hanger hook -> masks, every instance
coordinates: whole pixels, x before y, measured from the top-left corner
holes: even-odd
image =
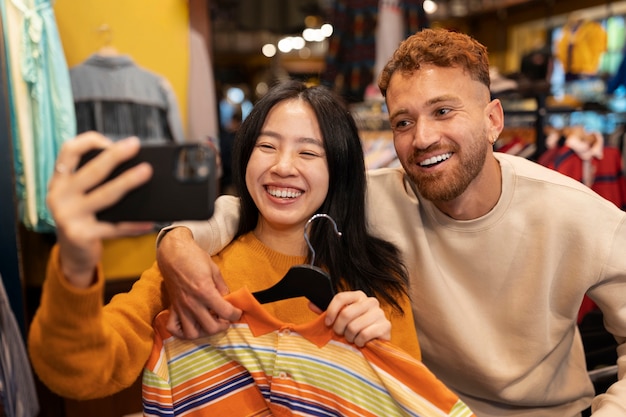
[[[110,46],[112,43],[113,34],[112,31],[113,31],[111,26],[107,23],[103,23],[97,28],[97,32],[104,35],[104,46]]]
[[[311,223],[315,220],[319,218],[325,218],[331,221],[333,225],[334,230],[338,237],[342,237],[342,233],[338,229],[337,225],[334,219],[330,216],[326,214],[320,213],[314,215],[309,219],[305,225],[304,230],[304,237],[309,249],[311,256],[311,260],[310,265],[314,264],[316,253],[310,242],[308,234],[308,229]]]

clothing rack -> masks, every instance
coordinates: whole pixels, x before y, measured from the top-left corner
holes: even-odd
[[[534,131],[536,149],[530,159],[535,161],[547,151],[546,142],[546,127],[550,126],[552,121],[557,117],[561,120],[558,127],[577,125],[593,119],[597,116],[602,122],[597,124],[603,127],[594,130],[601,132],[606,137],[611,136],[615,130],[626,127],[626,113],[614,112],[605,108],[580,108],[547,106],[546,94],[537,94],[532,97],[537,105],[534,109],[520,109],[511,104],[511,108],[507,108],[507,104],[513,103],[516,99],[520,101],[528,96],[517,95],[506,97],[496,97],[503,100],[505,119],[505,129],[521,128],[526,127]],[[618,140],[617,146],[623,150],[623,134]],[[614,126],[611,131],[610,126]]]
[[[529,159],[536,161],[546,150],[545,141],[546,137],[544,129],[545,125],[545,121],[548,111],[546,104],[547,93],[542,90],[521,93],[515,92],[511,95],[506,94],[501,96],[495,96],[503,101],[505,120],[505,126],[513,126],[517,125],[516,120],[521,122],[524,125],[530,125],[534,129],[535,137],[535,150],[533,154]],[[534,100],[534,109],[507,109],[505,105],[507,101],[523,100],[530,99]]]

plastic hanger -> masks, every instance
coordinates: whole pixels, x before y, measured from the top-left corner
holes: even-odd
[[[312,221],[322,217],[330,220],[333,224],[335,232],[339,237],[342,233],[338,231],[336,223],[331,217],[326,214],[316,214],[307,221],[304,230],[304,237],[311,253],[311,264],[296,265],[292,267],[280,281],[271,287],[260,291],[254,292],[253,295],[259,303],[267,303],[292,298],[303,296],[305,297],[323,311],[326,310],[335,293],[330,276],[323,270],[313,265],[315,258],[315,251],[309,240],[307,230]]]

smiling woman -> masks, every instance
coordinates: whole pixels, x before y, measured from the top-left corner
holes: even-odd
[[[328,191],[329,178],[323,139],[314,111],[305,101],[296,98],[283,101],[270,110],[248,162],[245,177],[247,188],[259,211],[265,214],[259,218],[256,235],[262,242],[265,234],[272,236],[282,242],[281,252],[301,255],[307,251],[302,245],[302,231],[312,212],[322,205]],[[289,231],[285,230],[284,223],[289,217],[294,227]]]

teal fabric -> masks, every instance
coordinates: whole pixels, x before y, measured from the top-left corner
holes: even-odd
[[[34,224],[29,220],[24,222],[27,228],[41,232],[54,231],[54,222],[45,203],[48,182],[53,172],[54,164],[62,143],[76,135],[76,121],[69,73],[57,27],[51,0],[12,0],[13,4],[23,13],[24,19],[20,49],[22,77],[28,86],[31,104],[33,131],[32,147],[35,178],[35,201],[37,212],[37,220]],[[21,165],[21,148],[18,144],[15,148],[16,172],[24,171]],[[13,142],[18,142],[22,139],[16,134]],[[18,194],[24,196],[24,191]],[[21,201],[20,208],[25,203]]]
[[[10,46],[8,42],[7,31],[7,20],[6,5],[4,0],[0,0],[0,10],[2,18],[5,44],[5,62],[7,62],[5,69],[6,73],[7,93],[9,101],[8,107],[10,114],[11,137],[14,139],[12,145],[14,167],[15,179],[16,195],[18,199],[18,211],[23,214],[23,204],[25,200],[24,167],[22,163],[20,142],[15,139],[20,137],[19,127],[16,118],[16,111],[13,98],[14,96],[14,91],[12,83],[12,68],[8,63],[10,59],[8,50]]]

